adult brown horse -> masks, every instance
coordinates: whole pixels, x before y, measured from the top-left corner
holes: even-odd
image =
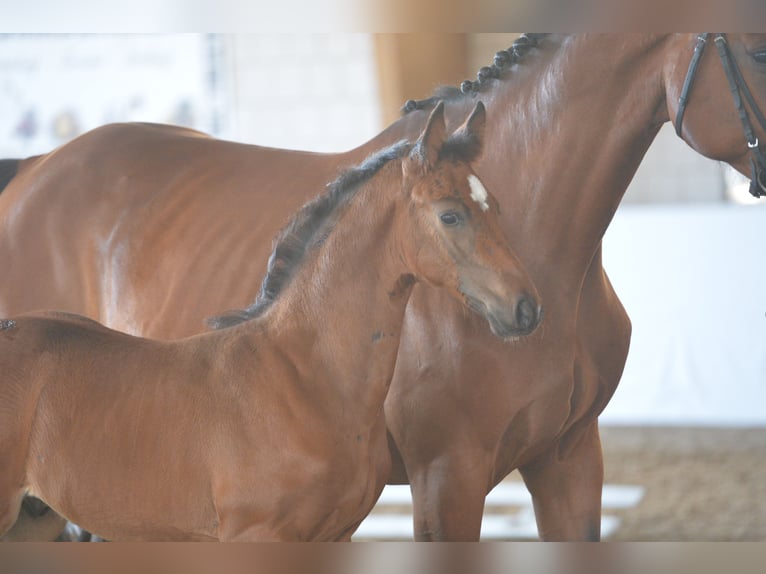
[[[498,220],[498,206],[469,166],[481,148],[485,111],[480,103],[463,126],[448,140],[442,105],[435,108],[416,146],[402,141],[375,154],[331,183],[329,193],[306,205],[278,237],[256,306],[215,318],[219,331],[168,342],[134,337],[110,330],[77,314],[37,313],[0,322],[0,535],[15,522],[25,490],[30,490],[66,517],[109,539],[347,540],[372,507],[391,472],[383,405],[393,373],[406,307],[415,282],[422,280],[476,311],[500,340],[511,340],[533,332],[540,316],[536,290],[504,238]]]
[[[416,287],[408,309],[402,343],[386,409],[395,463],[391,482],[409,480],[413,488],[416,536],[420,539],[477,539],[486,492],[514,468],[520,468],[534,501],[540,534],[543,539],[598,539],[603,465],[596,419],[619,382],[630,340],[630,323],[601,265],[601,239],[633,174],[662,124],[677,117],[678,103],[698,36],[690,34],[650,35],[527,36],[497,56],[495,66],[481,69],[479,81],[437,95],[447,99],[448,122],[460,121],[478,95],[488,104],[487,150],[476,170],[499,193],[504,228],[534,279],[546,305],[546,320],[537,333],[512,346],[496,344],[480,323],[429,288]],[[47,155],[23,161],[0,200],[0,268],[4,269],[0,308],[4,313],[55,307],[85,313],[118,328],[157,337],[175,337],[200,331],[204,316],[253,299],[248,289],[265,270],[264,241],[319,183],[378,147],[419,131],[434,100],[409,104],[405,116],[367,144],[343,154],[320,155],[233,144],[171,127],[125,125],[100,128]],[[724,161],[750,176],[749,151],[720,59],[711,48],[701,53],[683,121],[683,138],[700,153]],[[760,105],[766,93],[766,34],[727,35],[732,57]],[[764,128],[754,130],[763,142]]]

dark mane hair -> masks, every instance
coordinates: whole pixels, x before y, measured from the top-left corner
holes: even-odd
[[[207,320],[207,324],[215,329],[229,327],[260,316],[277,298],[292,278],[296,269],[312,249],[322,244],[332,230],[340,208],[346,205],[366,181],[370,179],[392,160],[403,158],[411,150],[412,144],[403,140],[379,151],[370,156],[357,166],[342,172],[334,182],[328,184],[326,193],[307,203],[298,211],[274,240],[274,247],[268,262],[267,272],[255,301],[248,308],[241,310],[233,310]]]
[[[4,159],[0,161],[0,193],[16,175],[20,161],[16,159]]]
[[[437,161],[442,161],[463,162],[470,163],[476,160],[482,151],[481,143],[476,134],[472,132],[457,131],[452,133],[442,145],[439,151]]]
[[[459,88],[451,86],[444,86],[437,88],[431,97],[421,100],[408,100],[401,109],[403,114],[418,110],[432,109],[439,101],[456,101],[478,93],[486,87],[491,80],[500,78],[503,72],[519,62],[531,49],[537,47],[542,39],[549,34],[541,33],[527,33],[522,35],[506,50],[502,50],[496,53],[492,65],[483,67],[479,70],[475,81],[467,80],[463,81]]]

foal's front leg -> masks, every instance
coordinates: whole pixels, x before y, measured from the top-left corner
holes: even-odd
[[[598,541],[600,537],[601,511],[601,498],[603,483],[603,462],[597,420],[593,420],[571,450],[561,453],[557,445],[536,460],[519,469],[532,496],[539,534],[543,541]]]

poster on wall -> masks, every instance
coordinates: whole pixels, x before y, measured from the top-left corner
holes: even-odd
[[[0,157],[22,157],[48,151],[95,127],[112,122],[137,121],[167,123],[189,127],[215,134],[220,130],[220,79],[216,36],[200,34],[146,35],[52,34],[0,34],[0,140]]]

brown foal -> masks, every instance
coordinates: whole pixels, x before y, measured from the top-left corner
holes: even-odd
[[[447,139],[443,105],[435,109],[415,145],[402,141],[375,154],[331,184],[328,193],[303,207],[278,237],[258,300],[252,307],[212,319],[220,330],[171,342],[140,338],[114,331],[81,316],[53,312],[28,314],[1,322],[0,335],[0,533],[14,524],[23,495],[30,491],[68,519],[105,538],[116,540],[347,540],[375,502],[390,472],[383,404],[393,373],[405,310],[416,280],[444,290],[485,319],[494,335],[507,341],[531,333],[540,321],[538,294],[500,230],[497,204],[470,168],[482,145],[485,114],[480,103],[460,129]]]

